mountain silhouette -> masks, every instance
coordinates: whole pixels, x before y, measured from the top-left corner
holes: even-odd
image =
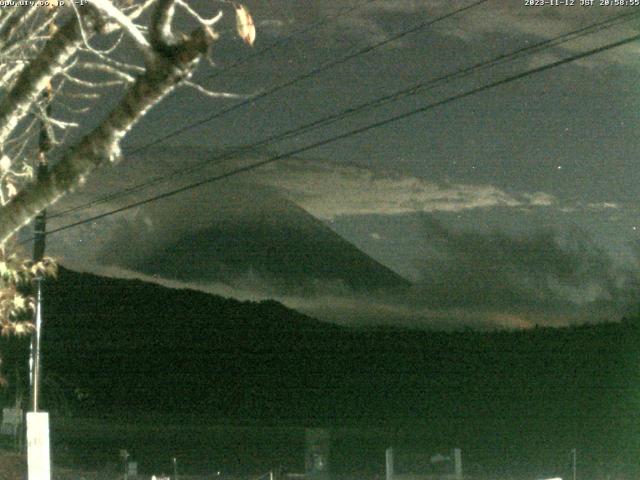
[[[334,232],[323,223],[281,195],[268,189],[249,185],[235,184],[214,189],[206,197],[206,201],[199,197],[190,202],[146,206],[139,214],[140,221],[132,227],[123,227],[116,235],[115,244],[124,246],[116,251],[110,246],[99,256],[103,262],[147,274],[181,281],[206,283],[219,282],[240,287],[256,288],[270,294],[285,294],[308,295],[325,291],[366,293],[398,291],[409,286],[410,282],[364,253]]]

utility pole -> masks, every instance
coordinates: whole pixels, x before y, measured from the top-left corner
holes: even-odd
[[[577,452],[576,448],[572,448],[572,480],[577,480]]]
[[[27,412],[27,440],[28,474],[29,480],[50,480],[49,418],[48,413],[39,411],[40,380],[40,350],[42,323],[42,275],[35,277],[36,303],[34,318],[35,331],[32,336],[30,365],[31,369],[31,412]],[[44,117],[41,121],[38,148],[38,154],[36,176],[38,182],[43,181],[48,174],[48,163],[46,155],[51,147],[51,139],[48,132],[46,123],[51,111],[51,88],[50,84],[44,93]],[[38,262],[43,259],[45,247],[46,225],[46,210],[42,210],[36,217],[34,223],[34,238],[33,261]]]
[[[31,411],[38,412],[40,387],[40,347],[42,323],[42,286],[43,278],[39,274],[35,279],[36,301],[35,316],[34,320],[35,326],[35,331],[32,337],[31,352]],[[43,258],[45,249],[46,227],[46,209],[40,212],[36,217],[34,221],[34,235],[33,258],[34,263],[40,262]],[[43,181],[46,177],[48,173],[48,165],[46,154],[50,147],[50,142],[44,121],[41,126],[39,142],[38,161],[36,172],[36,177],[38,182]],[[50,106],[47,99],[47,105],[45,109],[49,114]]]

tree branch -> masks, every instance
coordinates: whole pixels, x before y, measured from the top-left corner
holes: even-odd
[[[23,7],[21,8],[15,8],[7,15],[5,20],[0,27],[0,44],[5,48],[8,41],[9,41],[17,29],[23,24],[23,20],[27,19],[36,12],[36,7]]]
[[[171,30],[171,25],[175,11],[175,0],[159,0],[156,8],[153,13],[150,31],[150,42],[156,52],[166,52],[174,42],[173,34]]]
[[[4,243],[8,238],[22,226],[26,224],[41,210],[55,202],[66,193],[84,182],[85,177],[98,166],[113,161],[119,157],[119,143],[129,130],[144,114],[182,81],[190,76],[197,63],[207,51],[211,43],[216,39],[208,28],[204,27],[193,32],[186,40],[170,46],[165,44],[158,49],[148,64],[145,72],[137,77],[136,81],[119,103],[99,126],[87,135],[54,166],[46,179],[28,185],[5,206],[0,211],[0,244]],[[155,18],[167,19],[161,14]],[[167,2],[160,2],[166,8]]]
[[[121,11],[112,4],[110,0],[92,0],[94,5],[100,10],[102,11],[109,17],[116,21],[135,42],[140,49],[146,54],[149,48],[149,44],[136,25]]]
[[[53,76],[62,71],[65,64],[77,50],[81,42],[81,30],[78,20],[71,18],[52,37],[45,45],[39,55],[30,62],[22,71],[17,79],[13,88],[3,98],[0,104],[0,145],[4,143],[19,123],[29,111],[30,107],[38,98],[46,87]],[[87,27],[94,32],[98,27],[98,19],[93,15],[86,15]]]

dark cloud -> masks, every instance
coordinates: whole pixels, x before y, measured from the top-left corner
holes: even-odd
[[[421,280],[412,287],[400,290],[380,288],[365,294],[321,278],[306,278],[314,285],[302,294],[289,289],[255,269],[234,271],[231,276],[197,274],[195,265],[185,264],[182,269],[190,275],[171,275],[169,265],[179,273],[180,258],[167,258],[161,273],[154,273],[154,268],[145,268],[145,259],[166,255],[170,244],[179,238],[189,238],[219,215],[203,204],[196,201],[174,208],[156,207],[139,211],[137,215],[113,225],[108,241],[91,256],[89,244],[80,256],[85,262],[72,261],[70,265],[102,274],[140,278],[174,287],[187,287],[221,295],[250,300],[275,299],[290,307],[324,320],[351,325],[401,325],[423,328],[528,328],[537,325],[564,325],[576,323],[618,320],[637,305],[636,293],[640,284],[635,266],[626,270],[615,264],[609,255],[583,232],[575,228],[557,229],[535,229],[527,233],[515,234],[501,230],[459,229],[449,227],[427,215],[422,216],[423,253]],[[257,217],[248,216],[247,210],[227,206],[238,223],[257,222]]]
[[[561,216],[564,202],[545,193],[506,192],[489,185],[453,184],[439,183],[352,166],[316,161],[291,160],[234,180],[193,191],[70,230],[50,238],[50,252],[72,267],[111,275],[119,271],[160,282],[167,282],[243,299],[276,298],[291,307],[330,321],[353,324],[398,324],[433,327],[486,326],[526,327],[536,325],[619,319],[634,302],[633,285],[637,276],[614,264],[610,251],[595,244],[585,232],[565,226],[547,227],[537,221],[523,234],[508,233],[498,221],[493,232],[481,227],[478,210],[521,218],[534,210],[541,216],[553,213]],[[351,222],[373,225],[372,218],[393,218],[411,214],[419,220],[410,224],[411,238],[423,244],[412,248],[413,270],[420,272],[418,286],[402,293],[381,290],[367,296],[321,278],[309,278],[314,288],[302,294],[280,289],[278,282],[254,269],[234,270],[222,278],[202,273],[203,265],[180,260],[173,253],[160,268],[160,260],[179,242],[187,251],[196,236],[200,237],[223,218],[234,229],[266,220],[265,211],[275,211],[277,220],[301,227],[292,207],[277,210],[286,204],[267,200],[281,194],[319,218],[343,217]],[[106,171],[89,180],[91,193],[101,190],[110,191],[122,181],[143,180],[148,173],[139,163],[131,162]],[[189,165],[211,153],[205,150],[154,152],[157,172]],[[618,204],[573,205],[573,212],[620,211]],[[397,240],[391,223],[385,227],[381,222],[375,232],[378,244]],[[95,214],[132,200],[127,198],[91,208]],[[454,227],[455,218],[463,213],[475,220]],[[156,258],[158,269],[142,268],[149,258]],[[189,273],[171,276],[166,274],[171,268]],[[446,223],[434,220],[431,212],[438,212]],[[375,250],[364,249],[375,259],[380,260]],[[347,241],[357,240],[357,232],[347,237]],[[364,227],[360,235],[373,235]],[[214,262],[210,269],[222,269]],[[392,261],[382,263],[396,268]]]
[[[615,320],[627,310],[633,299],[631,286],[635,283],[636,275],[615,266],[605,250],[594,243],[585,232],[573,228],[562,231],[542,230],[526,235],[515,235],[497,231],[486,233],[448,228],[426,216],[423,223],[425,241],[433,253],[425,262],[419,290],[421,302],[433,309],[449,309],[456,308],[481,311],[492,311],[525,316],[563,318],[567,321]]]
[[[345,42],[368,44],[386,40],[398,32],[418,24],[447,14],[465,6],[460,2],[451,2],[447,0],[392,0],[368,2],[322,0],[303,7],[279,0],[273,0],[264,14],[287,23],[294,32],[297,24],[313,21],[323,17],[336,17],[317,32],[317,39],[323,47],[344,47]],[[429,29],[447,37],[454,37],[465,42],[483,42],[492,36],[517,35],[533,38],[552,38],[620,13],[617,9],[600,6],[597,1],[591,8],[578,6],[561,8],[528,7],[522,2],[509,1],[499,2],[493,1],[453,16]],[[569,42],[557,50],[535,59],[533,63],[540,63],[543,58],[558,59],[565,51],[576,52],[622,37],[637,34],[637,29],[631,21],[608,31]],[[637,47],[628,46],[589,60],[588,65],[624,64],[637,63]],[[423,40],[420,36],[405,38],[392,44],[389,48],[404,48],[413,43],[420,44]]]

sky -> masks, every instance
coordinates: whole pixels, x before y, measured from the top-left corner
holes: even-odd
[[[521,328],[618,319],[637,310],[639,212],[636,203],[640,187],[635,155],[640,146],[639,41],[550,69],[303,152],[252,171],[163,200],[158,206],[137,208],[50,236],[48,251],[69,266],[105,274],[135,276],[175,286],[188,286],[240,298],[275,298],[297,309],[340,323]],[[476,2],[433,0],[320,0],[312,2],[246,1],[257,25],[257,41],[251,49],[234,36],[230,11],[220,26],[221,37],[211,52],[212,65],[203,65],[193,80],[210,90],[235,94],[238,98],[209,98],[192,89],[179,89],[145,116],[125,139],[123,162],[96,173],[83,187],[50,209],[51,214],[188,166],[243,145],[250,145],[329,115],[622,14],[640,14],[640,6],[560,5],[528,6],[526,0],[489,0],[423,28],[416,27]],[[300,207],[375,260],[413,283],[408,292],[347,293],[321,292],[305,295],[268,291],[253,282],[229,284],[191,277],[187,283],[144,267],[150,252],[163,252],[169,242],[208,228],[220,203],[234,202],[234,193],[245,195],[247,184],[276,194]],[[257,160],[294,151],[546,64],[638,34],[640,18],[634,17],[602,31],[427,89],[323,127],[220,161],[141,192],[50,220],[50,229]],[[193,3],[201,13],[211,12],[211,2]],[[207,121],[213,114],[241,103],[235,110]],[[327,65],[347,56],[354,57],[326,69]],[[390,41],[410,28],[416,31]],[[151,234],[130,235],[146,228]]]

